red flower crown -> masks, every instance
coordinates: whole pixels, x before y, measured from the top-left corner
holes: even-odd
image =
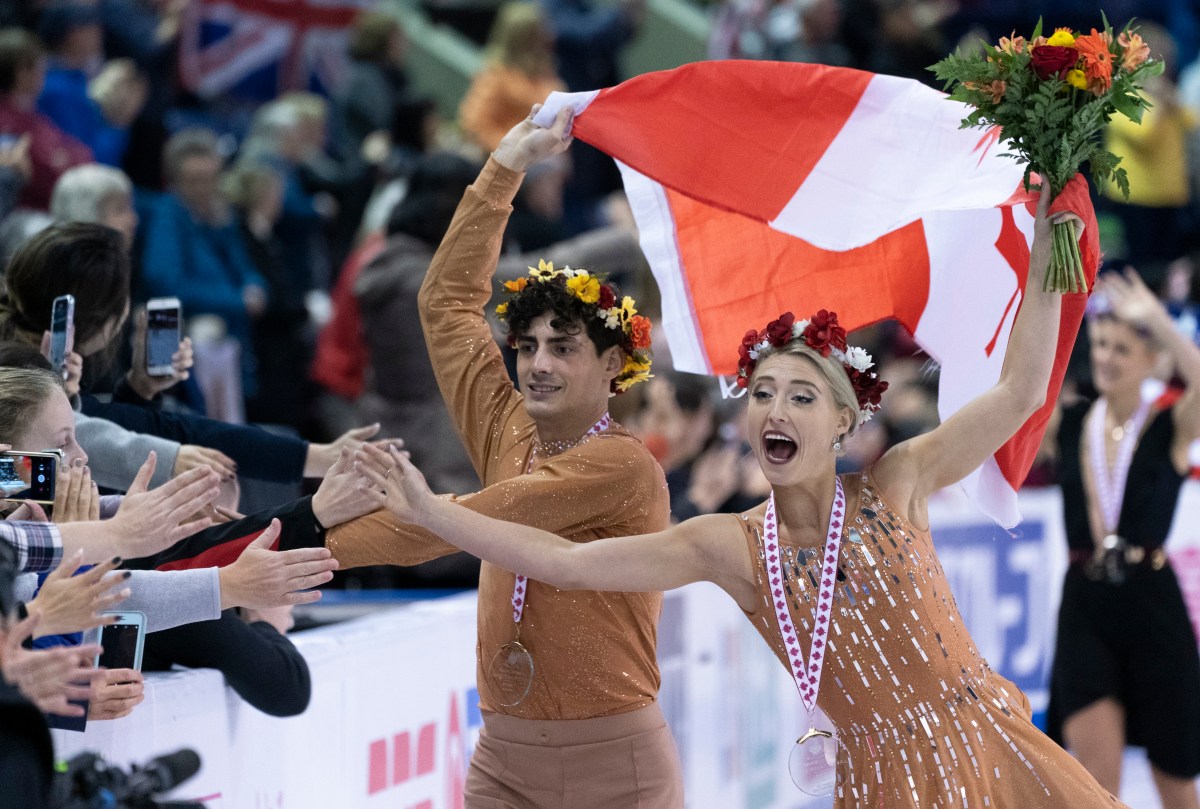
[[[856,395],[859,412],[858,423],[866,423],[880,408],[882,395],[889,385],[870,370],[873,366],[872,357],[863,348],[847,346],[845,329],[838,324],[836,313],[822,309],[809,319],[797,322],[790,311],[768,324],[761,332],[749,329],[740,344],[737,383],[739,387],[746,388],[757,364],[763,353],[773,348],[779,349],[794,341],[801,341],[823,357],[833,356],[843,364]]]

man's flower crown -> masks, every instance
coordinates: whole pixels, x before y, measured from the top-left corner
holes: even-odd
[[[595,317],[600,318],[608,329],[620,330],[622,337],[621,346],[627,356],[621,373],[614,379],[612,389],[614,393],[623,393],[635,384],[651,378],[651,324],[648,318],[638,315],[632,297],[624,296],[618,303],[616,290],[606,282],[607,276],[565,266],[557,270],[551,262],[541,260],[537,268],[530,267],[528,276],[504,283],[504,289],[509,295],[508,299],[497,306],[494,312],[500,320],[507,320],[510,304],[532,284],[552,283],[561,286],[587,309],[593,310]]]
[[[843,364],[856,395],[859,409],[858,423],[865,423],[879,410],[882,394],[888,389],[888,383],[878,379],[877,374],[869,370],[873,367],[872,357],[863,348],[847,346],[845,329],[838,324],[836,313],[821,310],[808,320],[796,321],[792,312],[785,313],[770,323],[760,332],[752,329],[746,333],[739,348],[738,386],[746,388],[761,356],[770,349],[780,349],[794,341],[801,341],[823,357],[832,356]]]

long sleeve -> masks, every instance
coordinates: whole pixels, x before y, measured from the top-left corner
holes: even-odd
[[[105,419],[93,418],[81,413],[76,413],[76,433],[79,444],[87,451],[93,479],[102,487],[124,491],[131,483],[151,450],[157,452],[157,462],[150,488],[160,486],[171,478],[180,446],[177,442],[133,432]]]
[[[175,664],[195,668],[213,668],[222,672],[228,685],[243,699],[258,710],[273,716],[285,717],[302,713],[309,703],[312,688],[308,664],[289,639],[270,625],[262,622],[247,624],[228,609],[216,620],[181,626],[147,636],[144,647],[143,671],[165,671]]]
[[[131,595],[113,608],[116,610],[143,613],[146,617],[146,633],[156,632],[186,624],[217,619],[221,615],[219,575],[216,567],[202,569],[171,571],[133,570],[125,583],[113,582],[117,586],[129,587]],[[19,601],[28,602],[34,599],[39,589],[38,575],[28,573],[17,577],[14,582],[14,598]]]
[[[63,552],[62,538],[56,525],[48,522],[0,521],[0,540],[9,545],[15,552],[15,567],[18,572],[38,573],[51,571],[61,563]]]
[[[85,395],[81,399],[85,413],[94,417],[106,419],[131,430],[179,443],[208,447],[222,451],[237,462],[239,475],[249,478],[279,482],[298,482],[302,479],[309,443],[298,437],[274,433],[253,425],[236,425],[208,418],[119,402],[102,402],[93,396]]]
[[[454,499],[457,503],[470,510],[497,519],[515,521],[575,540],[605,533],[620,535],[622,525],[644,525],[658,496],[648,486],[660,486],[661,475],[648,451],[626,433],[595,437],[574,449],[549,459],[532,472],[495,483],[474,494]],[[457,549],[422,528],[398,521],[389,511],[380,511],[329,530],[326,543],[342,569],[373,564],[410,565],[453,552]],[[630,451],[629,443],[637,444],[638,451]]]
[[[497,470],[511,467],[515,451],[523,464],[534,424],[523,408],[521,395],[514,389],[483,312],[491,296],[491,285],[513,199],[523,177],[490,159],[473,185],[468,188],[429,269],[419,295],[420,316],[431,361],[442,394],[476,472],[485,483],[495,479]]]

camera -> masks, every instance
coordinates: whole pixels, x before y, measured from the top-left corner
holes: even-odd
[[[200,758],[194,750],[182,749],[176,752],[158,757],[141,767],[134,765],[127,774],[121,767],[109,765],[96,753],[81,753],[60,766],[50,806],[54,809],[177,809],[205,809],[201,803],[157,800],[154,796],[172,789],[193,776],[200,769]]]

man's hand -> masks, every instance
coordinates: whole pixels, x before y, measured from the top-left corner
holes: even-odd
[[[266,530],[245,548],[237,561],[219,570],[222,610],[237,606],[250,609],[264,610],[277,607],[312,603],[320,599],[322,593],[310,590],[330,581],[338,565],[327,548],[304,548],[277,552],[269,549],[279,535],[281,527],[278,519],[274,519]]]
[[[537,103],[526,119],[511,129],[504,137],[492,155],[494,160],[510,170],[523,173],[535,163],[563,152],[569,147],[573,139],[570,134],[574,111],[570,108],[565,108],[558,113],[551,128],[543,128],[533,123],[533,119],[542,106]]]
[[[30,616],[9,629],[0,631],[0,671],[7,682],[17,687],[20,692],[44,712],[73,717],[84,716],[84,711],[80,706],[70,704],[69,700],[84,700],[92,696],[92,684],[102,678],[103,672],[93,669],[93,661],[102,648],[95,644],[80,646],[61,646],[48,649],[26,650],[22,644],[31,637],[38,624],[37,616]]]
[[[371,497],[378,507],[386,507],[402,522],[420,525],[429,505],[436,497],[429,488],[422,474],[408,459],[404,453],[394,448],[385,451],[377,447],[366,445],[356,455],[356,470],[360,476],[359,487]]]
[[[103,720],[118,719],[128,715],[139,704],[144,700],[144,679],[141,673],[132,669],[106,669],[101,671],[102,676],[93,685],[93,694],[88,709],[88,718],[92,720]]]
[[[58,523],[89,521],[98,520],[100,515],[100,497],[97,486],[91,477],[90,471],[80,458],[69,467],[62,465],[58,466],[53,513],[53,522]]]
[[[129,571],[113,573],[121,560],[114,558],[80,575],[74,575],[82,563],[83,551],[78,551],[48,575],[34,599],[27,604],[28,614],[39,619],[36,637],[76,632],[115,622],[115,616],[105,616],[101,614],[130,596],[131,590],[127,587],[116,591],[131,575]]]
[[[339,459],[329,471],[312,499],[312,510],[317,521],[327,529],[372,512],[378,508],[374,498],[359,486],[360,476],[354,469],[353,456],[348,448],[342,447]],[[372,445],[360,444],[365,447]]]
[[[96,524],[106,531],[118,554],[126,558],[138,558],[159,552],[213,524],[211,517],[187,521],[215,499],[220,492],[217,475],[207,467],[190,470],[152,491],[146,490],[153,474],[157,456],[152,452],[138,474],[114,517]]]

